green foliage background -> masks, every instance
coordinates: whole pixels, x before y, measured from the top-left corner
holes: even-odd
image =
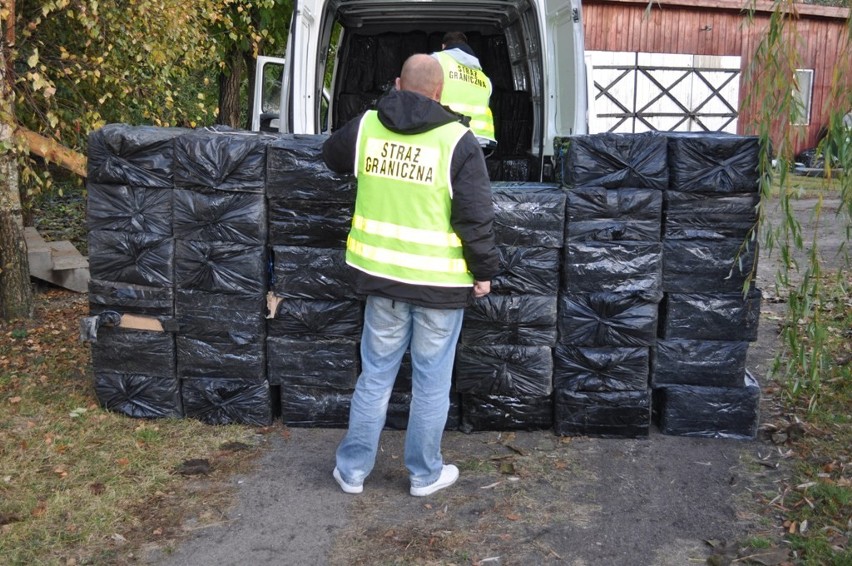
[[[85,153],[87,134],[105,124],[121,122],[142,125],[197,127],[214,124],[218,111],[218,75],[226,70],[225,58],[236,53],[252,58],[260,52],[283,54],[292,6],[291,0],[115,0],[103,3],[98,0],[17,0],[15,18],[15,42],[10,51],[16,120],[23,126],[55,140],[69,148]],[[50,187],[52,180],[49,170],[31,159],[20,147],[23,192],[33,194]],[[10,14],[9,0],[1,0],[0,20],[6,20]],[[243,90],[247,82],[243,76]]]

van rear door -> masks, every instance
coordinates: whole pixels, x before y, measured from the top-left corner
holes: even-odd
[[[580,0],[545,0],[546,13],[543,19],[545,28],[543,49],[545,54],[545,78],[548,104],[545,119],[545,149],[552,151],[554,137],[582,134],[587,133],[587,99],[583,27]]]
[[[255,97],[252,121],[252,130],[280,131],[286,133],[317,133],[318,127],[317,111],[322,93],[321,86],[317,84],[318,47],[321,27],[320,18],[327,0],[293,0],[293,15],[284,58],[259,57],[255,79]],[[277,98],[278,104],[273,103]]]

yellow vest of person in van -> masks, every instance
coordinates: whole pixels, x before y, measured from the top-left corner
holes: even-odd
[[[367,111],[363,117],[359,129],[356,157],[357,195],[351,229],[347,241],[346,262],[357,269],[376,276],[410,284],[455,287],[472,286],[474,281],[463,257],[462,243],[449,222],[452,202],[450,178],[450,165],[455,146],[468,129],[458,122],[450,123],[420,134],[404,135],[392,132],[380,124],[376,111]]]
[[[450,107],[456,112],[470,117],[470,128],[478,138],[483,138],[496,142],[493,116],[489,104],[492,91],[492,85],[490,80],[482,71],[462,65],[451,56],[443,52],[436,52],[436,56],[441,65],[444,72],[444,82],[441,103]]]

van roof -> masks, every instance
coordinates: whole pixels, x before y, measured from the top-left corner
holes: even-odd
[[[531,8],[529,0],[468,0],[464,1],[448,0],[333,0],[327,4],[329,8],[336,11],[345,28],[385,28],[400,31],[407,31],[413,29],[427,30],[431,29],[447,31],[448,26],[463,26],[466,30],[475,29],[495,32],[507,26],[517,19],[520,13]]]

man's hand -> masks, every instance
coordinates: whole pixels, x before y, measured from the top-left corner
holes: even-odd
[[[490,293],[491,287],[491,281],[475,281],[473,289],[473,294],[475,298],[480,298]]]

